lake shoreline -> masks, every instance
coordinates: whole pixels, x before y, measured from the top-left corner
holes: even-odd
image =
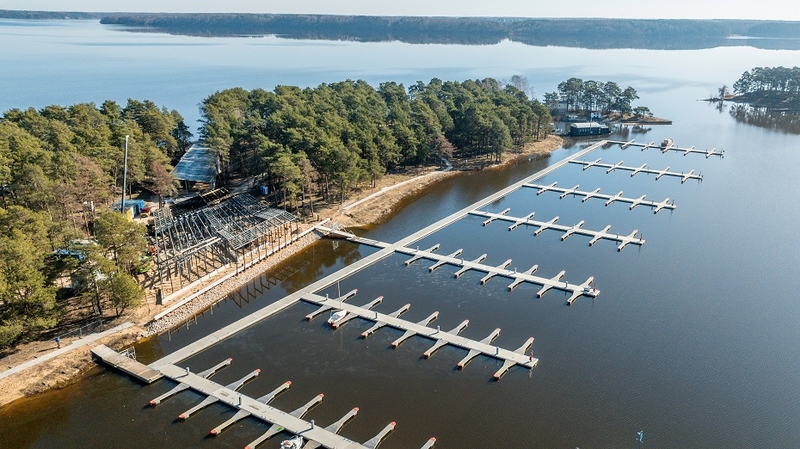
[[[522,149],[507,152],[501,163],[488,164],[478,160],[456,161],[452,170],[438,170],[434,167],[424,167],[411,174],[385,176],[372,188],[363,190],[350,199],[348,203],[337,208],[328,207],[317,210],[320,219],[328,219],[347,227],[368,227],[386,220],[403,201],[444,179],[473,170],[478,166],[485,170],[499,170],[521,159],[545,157],[562,146],[564,139],[554,134],[542,140],[527,145]],[[109,327],[127,321],[132,321],[135,325],[91,344],[105,344],[117,351],[179,326],[215,304],[227,295],[276,265],[307,248],[322,237],[319,233],[311,232],[301,239],[235,276],[231,276],[159,320],[152,319],[182,298],[176,298],[164,307],[149,303],[137,310],[108,324]],[[0,380],[0,408],[21,398],[34,396],[53,389],[60,389],[79,381],[96,365],[89,352],[90,347],[78,345],[75,349],[45,362]],[[31,350],[22,350],[0,360],[0,366],[11,367],[25,362],[36,355],[37,348],[31,356]],[[213,283],[214,279],[208,279],[197,283],[186,296],[198,291]],[[55,349],[55,342],[31,342],[25,346],[47,346],[49,351]],[[346,207],[371,195],[375,196],[352,207]],[[303,225],[304,231],[312,228],[314,223]],[[222,278],[227,273],[221,273],[215,279]],[[63,345],[72,343],[64,340]]]

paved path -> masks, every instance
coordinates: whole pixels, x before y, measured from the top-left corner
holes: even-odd
[[[0,373],[0,380],[29,368],[48,361],[61,355],[83,347],[100,339],[133,326],[132,322],[127,322],[115,327],[99,333],[91,334],[78,340],[74,340],[71,344],[65,345],[60,348],[9,369]]]

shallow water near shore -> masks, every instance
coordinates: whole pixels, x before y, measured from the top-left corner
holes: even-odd
[[[624,235],[638,228],[647,243],[618,252],[614,243],[601,241],[589,248],[587,237],[573,236],[562,242],[558,231],[546,231],[535,238],[531,227],[508,231],[508,223],[496,222],[484,228],[481,217],[469,216],[411,246],[425,248],[440,242],[442,255],[463,248],[467,260],[487,252],[486,264],[497,265],[510,258],[519,271],[538,263],[537,274],[550,277],[565,269],[565,280],[578,283],[593,275],[602,294],[596,299],[580,298],[570,308],[557,290],[535,299],[536,286],[523,285],[508,293],[509,280],[497,277],[480,286],[481,273],[471,272],[456,280],[447,266],[428,274],[429,261],[403,267],[404,256],[392,255],[320,293],[332,295],[358,287],[354,305],[385,296],[376,310],[389,313],[410,302],[405,318],[416,322],[438,309],[440,318],[431,324],[448,330],[467,318],[471,322],[462,335],[481,340],[498,326],[503,329],[495,344],[513,350],[533,335],[540,364],[532,371],[514,368],[499,382],[490,381],[499,363],[480,356],[461,371],[454,368],[466,351],[447,346],[427,360],[420,356],[433,342],[416,336],[394,350],[389,345],[401,332],[386,328],[365,340],[358,335],[372,324],[358,319],[332,332],[321,317],[309,323],[302,318],[314,307],[302,302],[181,363],[196,372],[231,356],[234,362],[212,378],[225,385],[260,367],[261,375],[240,390],[256,398],[290,379],[293,386],[272,404],[289,412],[320,392],[326,399],[306,416],[325,426],[358,405],[360,412],[341,434],[365,442],[392,420],[398,425],[380,448],[416,448],[435,435],[438,448],[492,447],[635,448],[636,431],[645,430],[644,447],[794,448],[800,445],[800,388],[795,376],[800,370],[800,307],[795,292],[800,291],[799,177],[800,142],[796,136],[740,123],[698,100],[751,67],[796,60],[798,52],[729,48],[684,52],[523,49],[505,44],[488,47],[400,46],[409,53],[470,56],[449,74],[527,72],[539,91],[555,90],[553,83],[573,76],[614,80],[637,87],[643,103],[675,125],[619,137],[646,142],[672,137],[678,145],[725,149],[724,159],[612,146],[593,151],[586,159],[686,172],[694,169],[705,177],[701,182],[615,172],[569,164],[539,182],[639,197],[655,200],[674,199],[678,209],[654,214],[651,209],[566,196],[524,188],[482,209],[495,212],[511,207],[510,216],[523,216],[535,211],[537,220],[573,224],[585,219],[585,228],[600,229],[607,225]],[[233,410],[217,404],[181,423],[175,418],[202,398],[188,391],[151,408],[146,403],[175,385],[167,380],[145,387],[115,371],[98,367],[78,384],[0,408],[0,439],[5,447],[242,447],[268,428],[254,419],[245,420],[213,439],[207,431],[233,415]],[[323,240],[266,274],[187,325],[136,347],[140,360],[152,361],[374,251],[342,241]],[[544,159],[523,160],[500,170],[465,173],[442,181],[408,203],[387,222],[361,231],[371,238],[393,242],[586,146],[578,141]],[[409,63],[411,70],[391,72],[377,62],[359,67],[365,78],[425,78],[443,66],[439,63],[419,68]],[[393,44],[331,44],[344,56],[380,45],[386,52],[398,47]],[[675,61],[695,61],[698,67],[676,72]],[[139,44],[153,36],[113,37]],[[541,71],[519,56],[540,57]],[[180,38],[181,42],[206,43],[202,38]],[[214,77],[197,80],[198,91]],[[306,43],[297,43],[296,52],[308,51]],[[305,69],[285,62],[288,71]],[[278,447],[277,438],[262,447]]]

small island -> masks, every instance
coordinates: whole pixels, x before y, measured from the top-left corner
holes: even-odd
[[[781,67],[757,67],[743,73],[739,80],[733,83],[733,93],[726,84],[719,88],[716,96],[709,97],[707,101],[723,102],[728,101],[747,104],[755,108],[761,108],[777,112],[800,112],[800,67],[789,68],[780,66]]]

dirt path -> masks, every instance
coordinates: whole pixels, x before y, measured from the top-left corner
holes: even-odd
[[[311,244],[316,239],[311,236],[290,246],[237,276],[230,277],[166,317],[164,322],[152,322],[153,317],[167,308],[150,303],[108,325],[110,327],[125,321],[132,321],[135,325],[93,343],[98,344],[102,343],[116,350],[121,350],[145,337],[181,323],[265,271]],[[322,219],[329,218],[347,227],[356,227],[376,224],[406,198],[445,178],[459,175],[459,170],[441,171],[431,167],[414,170],[402,175],[391,174],[383,177],[374,188],[363,190],[354,196],[342,207],[328,207],[317,211]],[[94,366],[87,345],[76,345],[72,350],[20,372],[0,379],[0,407],[21,397],[37,394],[55,388],[61,388],[79,380],[82,374]],[[40,357],[45,353],[56,350],[56,343],[52,342],[34,342],[21,346],[16,353],[0,360],[0,373],[10,368]],[[501,164],[492,165],[487,169],[497,169],[521,158],[542,157],[559,148],[563,140],[557,136],[551,136],[544,140],[528,145],[522,150],[508,154]],[[209,278],[204,284],[198,285],[192,291],[198,291],[215,280]],[[71,344],[65,340],[61,346]]]

